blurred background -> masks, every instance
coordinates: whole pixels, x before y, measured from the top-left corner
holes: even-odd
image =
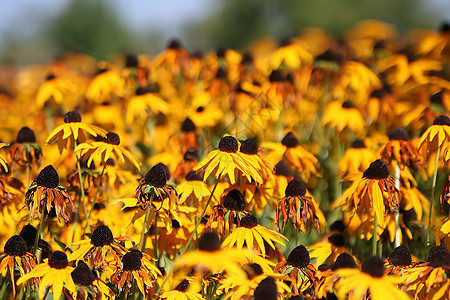
[[[112,53],[145,53],[156,54],[167,46],[168,41],[177,37],[187,49],[208,51],[224,46],[243,50],[253,40],[266,36],[276,38],[291,37],[300,33],[303,28],[314,26],[323,28],[328,34],[337,37],[362,19],[379,19],[395,25],[400,33],[419,27],[438,29],[442,22],[450,19],[450,0],[264,0],[167,0],[163,1],[147,0],[3,0],[0,5],[0,63],[22,64],[43,62],[56,57],[65,51],[74,51],[88,54],[98,59],[104,59]]]

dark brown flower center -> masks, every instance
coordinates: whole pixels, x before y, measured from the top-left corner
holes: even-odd
[[[105,245],[110,245],[114,240],[114,238],[112,232],[107,225],[99,225],[93,232],[91,236],[91,242],[94,246],[99,247],[101,247]]]
[[[26,254],[27,250],[27,245],[25,241],[22,237],[18,235],[15,235],[10,238],[9,238],[4,247],[4,251],[7,255],[12,256],[22,256]]]
[[[64,252],[58,251],[56,251],[52,253],[48,260],[48,263],[51,268],[58,269],[63,269],[67,267],[68,265],[68,260],[67,256]]]
[[[449,267],[450,265],[450,252],[444,247],[439,248],[435,247],[438,248],[433,251],[430,251],[429,257],[428,260],[430,266],[437,267]]]
[[[141,260],[143,256],[142,252],[138,250],[131,250],[131,251],[125,254],[122,259],[123,269],[125,271],[131,271],[138,270],[141,268],[142,262]]]
[[[364,261],[362,265],[362,272],[363,272],[372,276],[373,277],[377,278],[381,278],[383,276],[384,270],[384,265],[382,259],[377,256],[371,256]]]
[[[346,253],[344,252],[339,255],[332,266],[332,270],[337,270],[343,268],[357,268],[356,262],[355,262],[353,257],[348,253]]]
[[[286,177],[288,177],[292,176],[292,174],[290,169],[288,165],[283,161],[279,161],[275,166],[275,174],[278,175]]]
[[[172,227],[172,228],[176,229],[181,228],[181,227],[180,223],[176,220],[175,219],[171,219]]]
[[[243,195],[239,190],[235,189],[233,189],[233,190],[227,193],[223,200],[223,205],[226,209],[236,211],[241,211],[245,209],[245,204],[246,206],[245,200]]]
[[[279,70],[273,70],[269,76],[269,80],[271,83],[280,82],[284,81],[284,78],[282,74]]]
[[[289,182],[285,190],[285,193],[286,197],[293,197],[304,196],[306,193],[306,188],[302,181],[300,179],[296,178],[295,178]]]
[[[391,140],[398,140],[409,141],[409,136],[407,132],[404,128],[400,127],[397,127],[399,128],[395,128],[388,136],[390,141]]]
[[[125,66],[128,68],[134,68],[138,67],[139,63],[138,62],[138,57],[136,55],[132,54],[127,54],[125,58]]]
[[[288,257],[287,262],[288,263],[293,266],[299,268],[303,268],[307,266],[310,262],[310,256],[308,251],[303,245],[299,245],[292,250]]]
[[[450,126],[450,121],[449,117],[444,115],[439,115],[441,116],[436,117],[433,122],[433,125],[441,125]]]
[[[53,166],[49,165],[40,171],[40,172],[37,177],[36,182],[38,186],[49,188],[55,188],[59,186],[59,177],[57,172]]]
[[[334,222],[330,225],[330,231],[341,233],[345,233],[344,232],[346,228],[346,227],[342,220],[338,220]]]
[[[16,141],[18,143],[36,143],[36,137],[34,131],[32,130],[28,127],[22,127],[17,134]]]
[[[410,265],[412,261],[411,254],[410,250],[405,246],[401,245],[397,247],[391,252],[388,259],[391,264],[395,266],[406,266]]]
[[[93,209],[94,207],[94,210],[98,211],[102,210],[106,208],[105,204],[101,202],[97,202],[99,203],[95,203]]]
[[[45,79],[46,81],[50,81],[56,78],[57,77],[53,74],[51,73],[47,75]]]
[[[181,126],[181,130],[184,132],[190,132],[195,131],[196,127],[196,126],[193,121],[190,118],[186,118],[183,122]]]
[[[188,172],[188,173],[185,178],[188,181],[201,181],[203,180],[203,176],[199,173],[195,171],[192,171]]]
[[[177,286],[175,289],[176,290],[184,293],[185,292],[187,291],[190,285],[189,281],[187,279],[183,279]]]
[[[198,149],[193,147],[192,147],[187,150],[186,151],[183,158],[186,161],[198,161],[199,158],[198,153]]]
[[[210,252],[219,250],[221,246],[221,243],[218,236],[215,232],[206,232],[199,238],[198,245],[198,249],[204,251],[208,251]]]
[[[158,163],[151,168],[146,175],[144,179],[145,183],[149,184],[155,187],[164,187],[166,183],[167,179],[166,169],[164,164],[160,163]]]
[[[181,42],[177,39],[172,39],[169,43],[168,45],[168,49],[175,49],[173,50],[181,49],[182,47],[182,46]]]
[[[223,152],[231,153],[235,153],[238,151],[239,147],[238,141],[234,137],[230,136],[226,136],[222,138],[219,143],[219,150]]]
[[[259,275],[263,274],[263,271],[260,265],[256,263],[251,263],[253,264],[248,264],[243,266],[243,268],[246,274],[248,279],[250,279],[250,280]]]
[[[343,102],[342,107],[343,108],[347,109],[352,108],[354,108],[355,107],[352,101],[346,100],[348,101]]]
[[[333,245],[337,247],[344,247],[346,243],[346,239],[345,238],[342,234],[338,233],[334,233],[328,237],[328,241]]]
[[[226,79],[228,75],[228,72],[226,68],[222,68],[222,67],[218,69],[216,75],[216,79]]]
[[[77,111],[68,111],[64,116],[64,122],[67,123],[81,122],[82,120],[81,114]]]
[[[82,286],[90,286],[93,282],[95,279],[95,277],[92,271],[86,263],[82,261],[79,261],[77,267],[71,272],[71,276],[75,284]]]
[[[351,144],[351,148],[356,148],[354,149],[362,148],[366,148],[366,146],[363,140],[357,139]]]
[[[241,145],[240,150],[242,153],[252,155],[256,155],[258,152],[258,144],[256,140],[250,138],[243,141],[241,141]]]
[[[19,235],[25,240],[27,248],[30,249],[34,244],[36,237],[37,233],[37,229],[33,226],[30,224],[26,224],[22,229]]]
[[[272,277],[268,277],[261,281],[257,287],[254,292],[254,299],[257,300],[276,300],[278,295],[277,288],[275,281]]]
[[[106,136],[106,138],[105,142],[109,144],[115,145],[119,145],[120,143],[120,138],[118,134],[112,132],[108,132]]]
[[[370,166],[364,171],[363,176],[364,178],[371,179],[385,179],[389,177],[389,171],[386,165],[382,160],[378,159],[370,164]]]
[[[196,110],[196,112],[200,113],[204,111],[205,108],[203,106],[199,106]]]
[[[288,148],[294,148],[298,146],[299,144],[299,142],[297,138],[294,134],[295,133],[290,132],[285,135],[286,136],[282,139],[281,144]]]
[[[251,214],[249,214],[245,216],[240,220],[240,226],[243,227],[251,229],[251,228],[255,227],[259,224],[257,218]]]

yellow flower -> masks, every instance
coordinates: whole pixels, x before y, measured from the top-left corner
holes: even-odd
[[[246,177],[249,182],[252,180],[259,184],[263,183],[261,175],[253,164],[253,161],[246,159],[242,153],[238,152],[239,144],[235,138],[231,136],[224,136],[219,143],[219,149],[211,151],[205,158],[198,163],[194,169],[195,171],[200,170],[204,170],[204,181],[211,175],[222,178],[226,175],[228,175],[231,184],[236,184],[236,175],[241,175]]]
[[[377,300],[408,300],[409,298],[406,294],[402,292],[395,286],[401,282],[401,279],[383,274],[384,270],[383,262],[379,257],[373,256],[364,261],[362,267],[362,272],[357,269],[340,269],[336,271],[336,276],[341,279],[334,285],[337,291],[338,299],[361,300],[366,299],[367,293],[368,291],[370,294],[370,299]]]
[[[91,81],[86,91],[86,98],[90,101],[97,103],[102,103],[110,100],[111,96],[119,96],[123,95],[124,91],[125,81],[116,70],[100,69],[95,77]]]
[[[423,156],[427,157],[428,152],[433,151],[442,146],[444,142],[448,143],[450,140],[450,120],[448,116],[441,115],[435,118],[433,125],[428,128],[422,136],[418,147],[419,151],[422,151]]]
[[[194,171],[190,171],[186,177],[186,181],[180,184],[175,188],[179,196],[179,204],[182,204],[189,199],[189,202],[198,203],[203,199],[209,196],[211,193],[208,187],[202,180],[203,178]]]
[[[283,39],[279,48],[273,52],[270,59],[270,63],[273,69],[278,69],[283,62],[288,68],[294,69],[298,69],[301,65],[308,64],[312,63],[313,57],[310,53],[301,46],[293,41],[289,39]]]
[[[70,80],[59,78],[52,74],[49,74],[46,78],[44,83],[40,86],[36,96],[36,104],[39,109],[42,109],[47,102],[52,100],[59,105],[67,103],[67,97],[71,98],[71,94],[76,94],[76,86]]]
[[[320,242],[308,247],[310,254],[311,259],[316,258],[315,266],[319,266],[325,263],[330,264],[335,261],[338,256],[343,253],[349,253],[345,246],[346,243],[345,238],[342,234],[338,233],[333,233],[328,237],[328,241],[324,241]]]
[[[24,275],[18,279],[17,284],[20,285],[33,278],[41,278],[41,281],[39,285],[39,296],[42,300],[47,290],[51,288],[53,296],[53,299],[59,299],[64,288],[68,290],[72,293],[77,293],[76,287],[71,276],[71,272],[75,269],[69,265],[69,263],[65,253],[60,251],[54,251],[48,260],[46,259],[29,273]]]
[[[74,147],[76,141],[83,143],[86,141],[86,132],[93,136],[97,136],[106,137],[106,131],[98,127],[92,125],[88,125],[81,122],[81,116],[79,112],[75,111],[70,111],[64,115],[64,120],[65,124],[59,126],[51,132],[49,136],[46,141],[47,144],[51,144],[57,141],[60,153],[62,153],[63,149],[67,149],[68,143],[70,148]]]
[[[356,140],[352,143],[351,148],[346,150],[344,154],[339,163],[339,176],[343,177],[342,176],[359,172],[365,171],[370,165],[373,161],[377,159],[376,153],[372,149],[367,148],[363,140]]]
[[[12,143],[9,149],[9,155],[13,164],[17,164],[18,166],[23,167],[27,165],[31,165],[33,162],[39,166],[41,162],[42,155],[42,151],[40,146],[36,142],[36,137],[34,131],[27,127],[22,127],[17,134],[16,141]]]
[[[240,220],[240,226],[227,236],[222,245],[224,247],[229,246],[227,247],[231,249],[235,244],[237,248],[240,251],[245,243],[248,248],[252,250],[254,243],[256,247],[262,255],[266,255],[264,240],[272,249],[276,249],[275,248],[274,242],[284,246],[283,239],[289,240],[281,234],[274,231],[266,228],[263,226],[259,225],[258,220],[252,214],[248,214]]]
[[[169,104],[161,98],[158,94],[152,93],[148,90],[140,88],[136,91],[136,95],[130,98],[127,106],[126,123],[131,124],[137,120],[141,121],[139,124],[143,123],[142,121],[146,121],[148,119],[149,115],[147,110],[150,109],[152,114],[156,115],[158,113],[169,114]]]
[[[189,280],[185,279],[183,279],[177,286],[170,290],[163,291],[160,297],[161,299],[172,300],[203,300],[204,298],[197,292],[192,291],[192,288],[190,288],[190,284]]]
[[[416,148],[409,139],[409,136],[405,129],[400,126],[392,131],[389,135],[389,141],[384,147],[381,151],[381,156],[384,162],[387,164],[394,162],[399,164],[402,169],[405,166],[418,167],[422,160],[422,157],[419,153]]]
[[[93,272],[85,262],[79,260],[77,267],[72,271],[71,276],[74,282],[78,287],[77,293],[72,294],[73,298],[87,300],[90,293],[92,293],[95,299],[114,299],[115,295],[113,291],[109,288],[103,280],[97,277],[95,277]]]
[[[112,132],[107,132],[105,141],[99,142],[90,142],[81,144],[76,147],[75,152],[79,153],[79,155],[85,162],[87,159],[87,165],[89,168],[95,158],[103,164],[107,162],[111,158],[122,163],[125,163],[125,157],[140,171],[140,163],[138,159],[129,151],[125,148],[120,145],[120,138],[117,134]]]
[[[344,129],[348,129],[352,132],[357,136],[361,136],[365,133],[366,129],[366,124],[361,114],[351,101],[346,101],[342,103],[336,100],[328,103],[324,113],[322,121],[323,125],[328,127],[333,128],[339,133],[343,132]]]

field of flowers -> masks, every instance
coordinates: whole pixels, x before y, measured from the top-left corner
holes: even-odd
[[[265,39],[252,42],[246,52],[224,47],[208,53],[189,52],[175,39],[159,55],[114,55],[102,62],[80,53],[65,54],[52,61],[28,66],[0,65],[0,209],[0,299],[165,299],[172,300],[261,299],[450,299],[450,205],[450,116],[450,24],[444,24],[440,30],[419,30],[400,35],[392,25],[369,19],[359,24],[338,40],[313,27],[297,37],[275,41]]]

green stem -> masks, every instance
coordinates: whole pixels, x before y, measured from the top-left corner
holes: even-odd
[[[106,163],[104,163],[101,174],[99,180],[94,197],[91,208],[88,215],[87,216],[87,220],[91,218],[90,217],[94,209],[98,194],[101,184],[102,186],[104,172],[106,167]],[[88,223],[86,223],[86,227],[85,225],[82,235],[82,236],[84,235],[88,226]],[[90,228],[89,227],[89,232],[91,232]]]
[[[394,244],[395,248],[401,245],[401,230],[399,222],[399,218],[400,214],[398,209],[395,213],[394,218],[396,227],[395,238]],[[400,167],[398,162],[397,162],[394,176],[395,182],[395,186],[399,191],[400,189]]]
[[[29,162],[26,162],[26,171],[27,183],[27,187],[31,186],[30,185],[30,166]]]
[[[147,208],[147,209],[143,226],[141,233],[139,245],[139,249],[142,253],[144,251],[145,245],[145,234],[147,230],[147,225],[149,216],[150,216],[152,200],[153,200],[154,194],[152,193],[151,195],[150,202]],[[156,238],[156,227],[155,229],[155,240]],[[156,217],[155,218],[156,220]]]
[[[429,215],[428,226],[427,241],[427,245],[430,245],[431,243],[432,228],[431,224],[432,214],[433,207],[435,194],[435,190],[437,178],[439,160],[440,152],[440,145],[437,150],[435,164],[435,168],[433,176],[432,188],[431,195],[430,204]]]
[[[158,215],[156,212],[155,217],[155,231],[154,248],[154,259],[157,259],[158,261],[159,262],[158,249],[157,244],[158,246],[158,241],[157,224]],[[159,263],[158,263],[157,267],[159,267]]]
[[[39,226],[38,229],[35,240],[33,248],[33,254],[36,255],[36,250],[37,252],[38,244],[41,236],[42,230],[43,232],[44,214],[44,209],[46,208],[43,208],[41,213]]]
[[[377,233],[378,221],[376,213],[374,213],[374,225],[373,238],[372,255],[377,255]]]
[[[81,197],[82,202],[85,216],[86,220],[86,226],[89,230],[90,233],[90,231],[89,220],[87,212],[87,208],[85,196],[84,183],[84,176],[83,178],[81,167],[80,160],[77,154],[74,155],[76,155],[77,163],[77,167],[80,185]],[[75,148],[77,144],[77,143],[75,140]],[[80,210],[80,207],[77,208]]]

